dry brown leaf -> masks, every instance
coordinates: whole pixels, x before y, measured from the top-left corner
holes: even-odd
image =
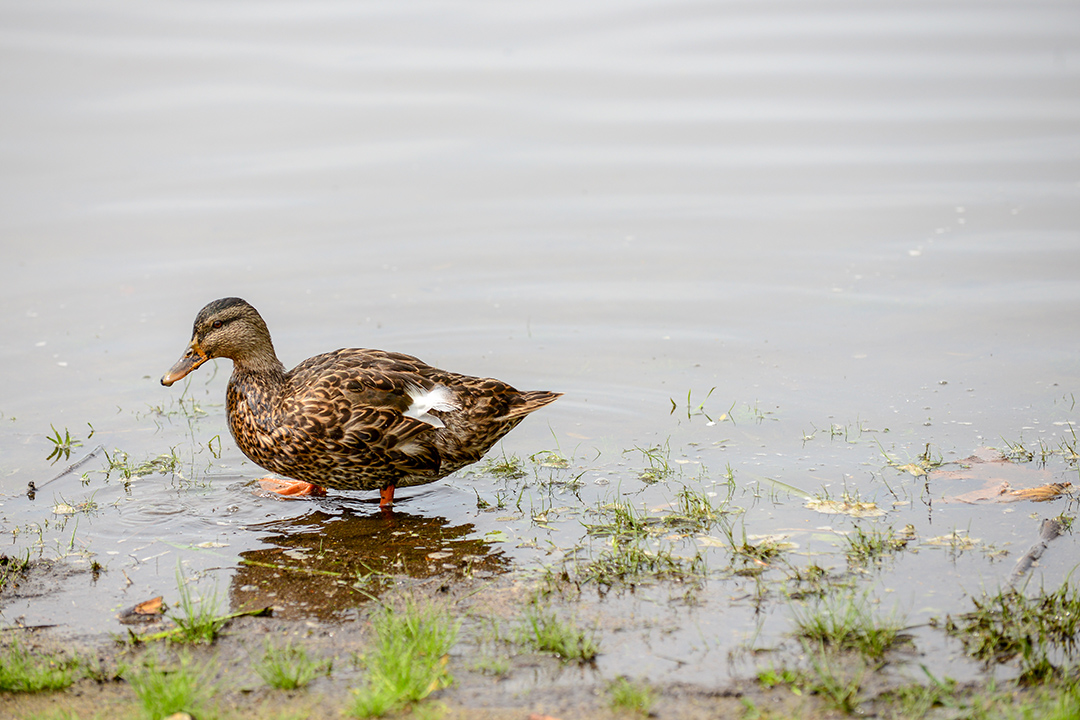
[[[1029,500],[1037,502],[1046,502],[1057,498],[1071,491],[1071,483],[1050,483],[1030,488],[1012,489],[1007,481],[992,481],[982,488],[953,496],[943,498],[942,502],[957,502],[972,503],[981,501],[1008,502],[1016,502],[1024,500]]]
[[[136,623],[144,623],[153,622],[167,610],[167,607],[163,601],[162,595],[139,603],[119,613],[117,617],[121,622],[129,624]]]
[[[1071,483],[1051,483],[1041,486],[1009,491],[1005,495],[1007,496],[1000,501],[1007,502],[1017,500],[1031,500],[1037,502],[1043,502],[1055,499],[1065,493],[1070,491]]]
[[[158,596],[138,604],[134,606],[133,611],[135,614],[146,615],[162,614],[164,605],[163,600],[163,596]]]

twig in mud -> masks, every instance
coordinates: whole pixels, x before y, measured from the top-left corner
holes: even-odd
[[[1039,559],[1047,548],[1049,543],[1064,533],[1065,528],[1062,522],[1056,518],[1048,518],[1043,520],[1040,530],[1040,538],[1017,563],[1006,584],[1008,586],[1014,585]]]
[[[182,627],[175,627],[167,630],[151,634],[139,635],[129,630],[129,636],[134,640],[138,642],[146,642],[165,639],[169,639],[184,632]],[[246,616],[259,617],[263,617],[272,616],[272,607],[267,606],[259,609],[237,611],[217,617],[216,619],[226,621]]]
[[[93,458],[99,453],[104,451],[104,445],[100,444],[80,459],[68,466],[57,475],[39,486],[35,486],[33,482],[28,483],[28,494],[32,497],[33,493],[77,469]]]

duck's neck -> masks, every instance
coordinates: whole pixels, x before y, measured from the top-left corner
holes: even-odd
[[[238,444],[244,452],[254,459],[249,450],[256,437],[272,433],[279,423],[281,402],[286,386],[286,376],[284,367],[272,352],[264,356],[243,356],[234,359],[234,365],[226,393],[226,405],[229,427]]]
[[[226,404],[230,427],[234,435],[239,437],[256,430],[263,433],[270,432],[276,424],[281,401],[286,385],[286,375],[284,367],[272,352],[264,356],[244,356],[234,359],[233,371],[229,381],[226,396]]]
[[[254,376],[271,383],[284,382],[285,368],[276,355],[270,334],[261,318],[256,315],[255,321],[244,334],[235,339],[227,355],[234,361],[234,374]]]
[[[274,353],[269,331],[265,337],[249,345],[240,352],[234,354],[232,358],[233,367],[232,371],[234,375],[258,377],[260,381],[277,384],[285,382],[285,367],[278,358],[278,353]]]
[[[247,354],[234,358],[234,375],[258,377],[261,381],[276,385],[284,383],[286,371],[284,366],[277,357],[271,345],[267,351]]]

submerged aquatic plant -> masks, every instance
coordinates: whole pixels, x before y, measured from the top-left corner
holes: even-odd
[[[529,458],[531,462],[541,467],[560,469],[566,469],[570,467],[570,459],[557,450],[544,450],[532,454]]]
[[[587,534],[603,536],[613,536],[625,539],[647,537],[652,529],[658,528],[660,522],[659,518],[651,517],[644,508],[639,510],[636,506],[628,501],[617,496],[613,500],[601,502],[593,512],[598,515],[600,521],[592,524],[584,523]]]
[[[229,620],[228,616],[219,615],[219,604],[216,590],[210,595],[199,600],[193,598],[191,590],[178,568],[176,574],[180,600],[178,604],[179,614],[170,616],[177,627],[177,631],[169,636],[174,642],[194,644],[201,643],[212,643],[217,637],[221,629]]]
[[[582,629],[575,622],[562,620],[551,608],[542,605],[538,599],[525,610],[518,628],[516,638],[519,644],[529,647],[539,652],[550,652],[565,661],[591,662],[599,653],[599,645],[593,634]]]
[[[848,579],[846,586],[844,580],[830,575],[830,571],[815,563],[811,563],[805,566],[790,564],[787,569],[789,584],[786,591],[789,598],[793,600],[798,600],[813,596],[823,596],[830,592],[835,592],[839,586],[851,587],[853,580]]]
[[[1080,590],[1067,581],[1056,590],[1048,592],[1043,590],[1029,598],[1014,588],[971,600],[976,609],[955,619],[946,617],[945,628],[950,635],[959,638],[971,656],[986,663],[1002,663],[1017,657],[1024,681],[1036,681],[1062,674],[1070,667],[1080,645]]]
[[[823,648],[839,651],[854,651],[874,659],[880,658],[890,649],[902,640],[903,619],[895,616],[883,618],[874,614],[869,607],[870,601],[865,594],[858,597],[851,593],[840,595],[828,595],[810,600],[806,605],[792,605],[796,635]]]
[[[741,538],[737,537],[735,527],[725,526],[723,532],[732,555],[732,564],[738,574],[753,574],[758,573],[766,569],[786,551],[791,549],[795,546],[782,536],[751,537],[747,535],[743,527]]]
[[[616,494],[614,498],[600,502],[590,513],[598,518],[596,522],[583,523],[589,535],[617,537],[622,540],[641,539],[665,533],[672,529],[696,533],[706,533],[725,516],[731,493],[718,503],[712,499],[718,494],[684,484],[676,494],[675,499],[666,509],[650,512],[644,504],[640,507]]]
[[[706,561],[700,551],[695,551],[693,557],[685,558],[675,554],[665,543],[657,541],[651,545],[642,539],[622,540],[613,536],[607,545],[597,554],[587,559],[575,561],[573,571],[579,582],[586,583],[592,582],[608,586],[622,585],[629,586],[644,583],[654,583],[662,579],[679,580],[704,578],[707,573]]]
[[[152,474],[175,474],[181,466],[181,460],[174,449],[168,453],[164,453],[139,463],[133,462],[128,454],[120,450],[115,450],[111,455],[106,452],[106,478],[114,472],[118,472],[121,478],[125,481]]]
[[[705,406],[708,401],[717,388],[714,386],[709,389],[702,400],[695,405],[692,400],[693,393],[692,389],[688,390],[685,405],[686,419],[691,420],[697,416],[703,417],[710,423],[731,419],[731,411],[735,408],[736,401],[733,401],[731,406],[728,411],[715,419],[705,411]],[[679,408],[674,398],[669,398],[671,405],[671,409],[669,414],[674,415]]]
[[[49,425],[53,432],[53,436],[47,436],[49,441],[53,443],[53,447],[51,452],[46,459],[50,461],[54,464],[61,459],[70,459],[71,452],[74,448],[83,445],[82,441],[75,439],[71,437],[67,428],[65,426],[63,436],[53,425]]]
[[[482,472],[504,480],[511,480],[523,478],[527,475],[524,461],[516,455],[510,455],[508,456],[504,453],[501,457],[491,459],[485,462],[482,468]]]
[[[726,497],[716,503],[713,499],[717,494],[685,485],[677,492],[673,510],[663,520],[667,526],[698,533],[708,533],[728,512],[727,507],[730,502],[733,486],[728,484]]]
[[[862,525],[857,524],[854,530],[846,536],[847,547],[845,551],[849,564],[857,566],[865,566],[871,563],[879,562],[886,556],[903,551],[915,537],[915,529],[913,525],[908,525],[898,534],[891,526],[875,527],[865,530]]]
[[[648,484],[652,484],[669,478],[674,475],[674,469],[670,463],[670,447],[666,441],[663,445],[659,445],[647,448],[636,446],[630,450],[624,451],[624,454],[637,451],[648,466],[639,472],[639,478]]]

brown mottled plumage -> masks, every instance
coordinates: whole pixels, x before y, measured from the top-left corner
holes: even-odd
[[[561,394],[543,391],[520,392],[498,380],[472,377],[437,369],[405,354],[366,349],[343,349],[309,358],[287,373],[277,357],[265,322],[253,307],[239,298],[224,298],[206,305],[197,315],[187,352],[160,381],[167,387],[211,358],[227,357],[235,363],[226,394],[227,422],[238,446],[255,464],[309,486],[298,491],[295,487],[282,493],[321,491],[322,487],[349,490],[382,490],[382,506],[392,502],[394,487],[430,483],[480,459],[485,452],[528,414],[556,400]]]

